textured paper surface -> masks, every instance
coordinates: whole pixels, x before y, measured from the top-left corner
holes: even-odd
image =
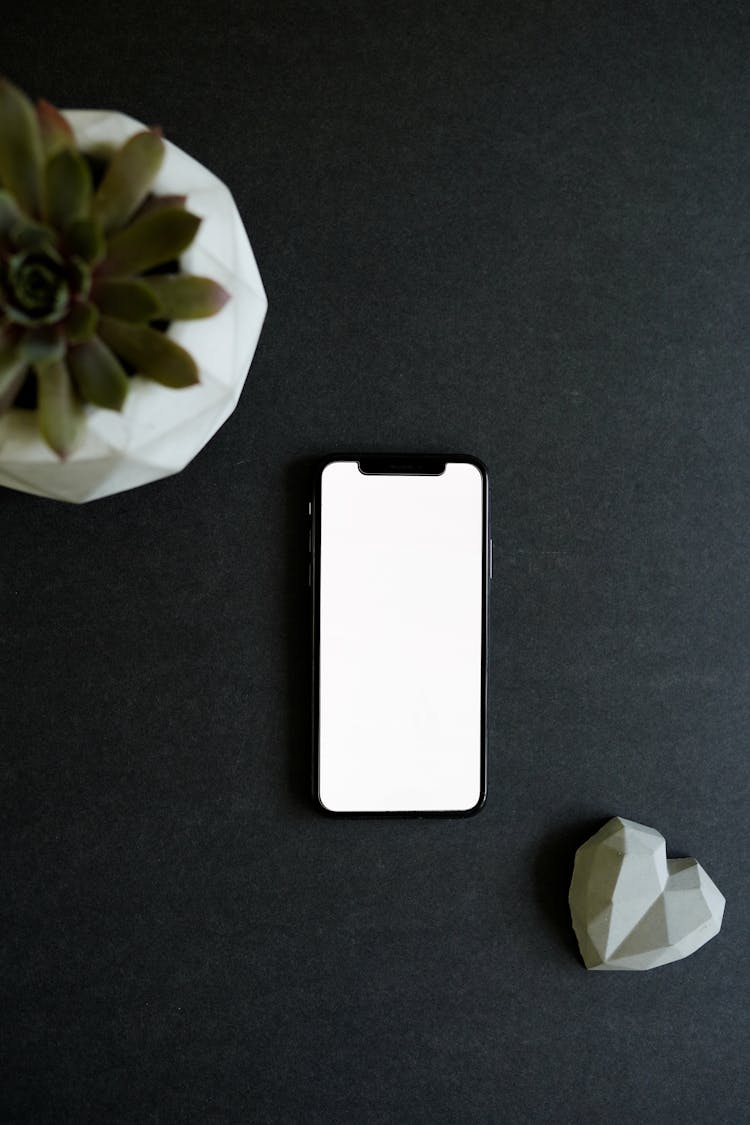
[[[748,391],[748,29],[741,5],[640,3],[287,4],[280,0],[210,6],[132,3],[117,9],[27,0],[3,24],[3,56],[14,77],[63,105],[109,104],[156,123],[232,187],[269,295],[269,314],[239,407],[199,457],[178,476],[79,509],[1,491],[2,663],[2,1102],[14,1121],[310,1125],[635,1124],[741,1122],[748,1106],[748,837],[750,414]],[[311,806],[307,557],[308,456],[354,448],[471,451],[489,464],[496,573],[491,598],[488,803],[478,817],[452,822],[333,822]],[[614,810],[660,829],[673,855],[696,855],[729,902],[721,936],[700,954],[651,974],[586,973],[580,965],[567,904],[574,852]]]

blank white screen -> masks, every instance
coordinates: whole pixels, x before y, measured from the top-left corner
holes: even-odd
[[[320,514],[319,799],[330,811],[467,811],[478,803],[481,791],[482,582],[484,561],[483,480],[477,466],[453,462],[438,476],[362,474],[356,461],[327,464],[322,475]]]

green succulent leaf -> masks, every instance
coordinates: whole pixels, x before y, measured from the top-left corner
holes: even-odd
[[[12,406],[24,383],[28,369],[28,365],[25,361],[12,371],[8,370],[0,373],[0,415],[5,414]]]
[[[33,365],[46,363],[62,359],[65,355],[66,343],[63,335],[58,326],[44,326],[28,329],[20,339],[18,346],[20,352],[28,363]]]
[[[80,153],[71,148],[63,148],[48,160],[45,170],[45,216],[59,231],[65,231],[70,224],[86,216],[90,205],[92,190],[92,181],[90,168]]]
[[[16,323],[29,325],[52,324],[61,319],[67,309],[70,298],[70,289],[64,265],[42,251],[21,251],[10,258],[5,274],[5,288],[6,292],[5,311],[7,317]]]
[[[19,351],[16,342],[4,337],[0,337],[0,414],[5,413],[11,406],[24,381],[28,368],[28,362]]]
[[[137,372],[163,385],[176,388],[186,387],[199,382],[198,368],[192,356],[165,334],[149,326],[127,324],[109,317],[101,317],[99,335],[117,355],[133,366]]]
[[[36,105],[36,112],[40,128],[43,149],[48,158],[62,149],[75,147],[75,139],[72,129],[64,117],[57,108],[45,99],[38,99]]]
[[[133,218],[140,218],[146,215],[169,209],[184,209],[187,201],[187,195],[151,195],[146,198]]]
[[[129,226],[111,237],[106,256],[100,268],[100,275],[119,276],[140,273],[178,257],[191,243],[201,222],[199,217],[181,209],[171,209],[153,213],[135,221]]]
[[[10,240],[18,250],[38,250],[43,251],[58,262],[63,261],[56,247],[56,235],[52,228],[44,224],[30,220],[21,216],[10,232]]]
[[[93,336],[90,340],[69,350],[68,361],[73,378],[82,397],[94,405],[113,410],[121,410],[130,386],[130,381],[120,362],[107,345],[98,336]]]
[[[95,195],[92,206],[92,213],[102,224],[105,231],[109,231],[125,224],[144,200],[163,162],[165,147],[162,138],[151,130],[136,133],[114,154]]]
[[[68,227],[65,237],[65,241],[70,252],[92,266],[98,264],[103,258],[106,247],[105,241],[101,226],[96,220],[89,218],[77,220]]]
[[[102,314],[129,322],[144,323],[156,318],[161,312],[160,303],[150,287],[144,281],[112,279],[98,282],[94,291],[93,298]]]
[[[71,256],[68,262],[68,279],[72,291],[77,297],[87,298],[91,287],[91,269],[87,263],[82,259],[76,256]]]
[[[65,331],[70,344],[78,344],[90,340],[96,329],[99,318],[99,312],[96,306],[85,301],[75,303],[65,323]]]
[[[0,237],[4,237],[9,234],[12,230],[18,226],[21,215],[14,197],[6,189],[0,189]]]
[[[168,320],[183,320],[209,317],[220,311],[230,298],[230,294],[220,285],[211,279],[188,275],[165,275],[150,276],[145,282],[156,298],[160,307],[160,316]]]
[[[84,420],[84,413],[63,358],[36,365],[38,404],[38,421],[41,435],[54,452],[63,459],[71,453],[82,435]]]
[[[39,211],[41,188],[42,149],[41,131],[33,104],[23,92],[6,79],[0,77],[0,181],[10,191],[29,214],[37,215]]]

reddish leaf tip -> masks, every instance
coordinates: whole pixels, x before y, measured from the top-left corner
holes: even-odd
[[[38,98],[36,104],[36,109],[37,117],[43,129],[46,128],[56,128],[65,133],[68,137],[73,138],[73,132],[68,122],[61,112],[54,104],[43,98]]]

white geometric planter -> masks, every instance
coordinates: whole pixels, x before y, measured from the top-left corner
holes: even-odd
[[[210,318],[172,323],[167,334],[191,353],[199,368],[200,383],[176,391],[135,375],[122,413],[87,406],[86,435],[80,447],[65,461],[61,461],[38,436],[34,413],[13,408],[0,421],[0,485],[43,496],[78,503],[107,496],[181,471],[197,454],[232,413],[238,401],[257,343],[267,308],[267,299],[245,228],[229,190],[215,175],[172,143],[165,140],[165,158],[152,190],[159,194],[187,195],[187,209],[203,218],[194,241],[180,259],[185,272],[213,278],[232,295],[221,311]],[[146,126],[123,113],[107,111],[63,111],[81,148],[104,142],[119,144]]]

